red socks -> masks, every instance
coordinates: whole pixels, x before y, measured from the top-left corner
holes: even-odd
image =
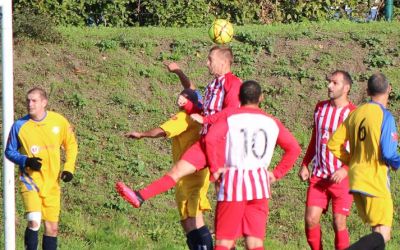
[[[229,250],[229,248],[224,246],[218,245],[216,245],[214,249],[215,250]]]
[[[344,229],[344,230],[336,232],[335,230],[335,248],[339,250],[343,250],[348,248],[350,244],[349,234],[347,229]]]
[[[143,200],[147,200],[153,197],[170,189],[176,185],[176,183],[174,179],[168,175],[164,175],[164,176],[148,185],[148,186],[140,190],[139,193],[143,199]]]
[[[324,249],[322,247],[321,232],[321,228],[319,224],[318,225],[312,228],[306,228],[306,233],[307,241],[312,250],[320,250]]]

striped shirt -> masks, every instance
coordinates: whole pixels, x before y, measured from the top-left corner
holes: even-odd
[[[314,113],[314,123],[312,135],[305,157],[304,157],[302,165],[308,166],[311,161],[313,161],[313,166],[312,175],[323,178],[328,178],[337,170],[343,166],[342,162],[339,160],[328,150],[327,145],[329,139],[333,133],[338,127],[356,107],[351,101],[349,104],[343,107],[336,107],[331,104],[330,99],[317,103]],[[346,147],[348,150],[348,143],[346,143]]]
[[[239,99],[239,92],[241,84],[241,80],[230,72],[215,79],[207,85],[205,92],[203,107],[203,113],[205,117],[207,117],[219,112],[223,109],[229,107],[239,107],[240,104]],[[205,123],[203,127],[201,134],[203,135],[207,134],[210,124]]]
[[[217,197],[218,201],[243,201],[267,198],[270,197],[269,183],[267,170],[271,162],[276,143],[285,151],[281,160],[273,171],[274,176],[279,179],[283,177],[292,167],[300,153],[301,149],[293,135],[286,129],[280,121],[259,109],[246,107],[242,107],[223,112],[220,118],[210,129],[206,139],[206,150],[211,172],[215,172],[221,167],[225,166],[229,169],[223,174]]]

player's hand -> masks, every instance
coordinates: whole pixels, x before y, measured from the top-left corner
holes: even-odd
[[[270,171],[266,172],[268,173],[268,177],[270,184],[272,184],[276,182],[277,180],[273,173]]]
[[[299,171],[298,175],[302,181],[304,181],[309,180],[310,176],[310,173],[308,167],[303,165]]]
[[[35,171],[40,171],[42,165],[41,160],[42,162],[42,159],[37,157],[29,157],[31,158],[27,158],[25,162],[25,166],[26,166]]]
[[[220,179],[222,175],[223,174],[227,171],[227,167],[223,167],[219,168],[216,172],[212,173],[212,176],[211,181],[220,182]]]
[[[63,171],[61,175],[61,179],[65,182],[70,182],[73,178],[73,174],[71,172],[67,171]]]
[[[140,132],[132,131],[131,132],[127,132],[129,133],[124,134],[125,137],[135,139],[139,139],[143,136],[142,135]]]
[[[334,172],[335,173],[331,176],[330,180],[333,182],[337,184],[341,182],[342,180],[346,178],[348,174],[346,169],[345,168],[341,168]]]
[[[203,116],[202,116],[199,114],[195,113],[190,115],[191,119],[199,123],[199,124],[203,124],[204,121]]]
[[[180,70],[180,68],[178,64],[174,62],[170,63],[166,62],[164,64],[167,68],[169,72],[175,73]]]

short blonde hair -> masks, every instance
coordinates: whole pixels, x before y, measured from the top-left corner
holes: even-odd
[[[211,48],[209,52],[210,54],[213,51],[218,51],[228,62],[229,60],[229,64],[232,65],[234,61],[234,58],[233,53],[231,48],[226,46],[220,46],[216,45]]]

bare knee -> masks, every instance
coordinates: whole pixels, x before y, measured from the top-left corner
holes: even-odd
[[[193,230],[200,228],[205,225],[202,214],[199,215],[195,217],[189,217],[186,219],[181,221],[182,226],[184,229],[186,233],[188,233]]]
[[[196,172],[196,168],[191,164],[188,162],[184,160],[179,160],[171,169],[167,174],[177,182],[178,181],[183,177],[189,174]]]
[[[375,232],[377,232],[380,233],[383,237],[386,244],[391,238],[391,228],[388,226],[380,225],[373,228],[374,233]]]
[[[346,224],[347,216],[342,214],[334,214],[334,218],[333,225],[335,231],[341,231],[346,229],[347,228]]]
[[[319,225],[321,216],[323,211],[322,208],[311,206],[313,207],[308,207],[306,208],[305,217],[305,223],[307,228],[312,228],[318,225]]]
[[[56,222],[51,222],[45,221],[45,235],[55,237],[58,235],[58,223]]]

